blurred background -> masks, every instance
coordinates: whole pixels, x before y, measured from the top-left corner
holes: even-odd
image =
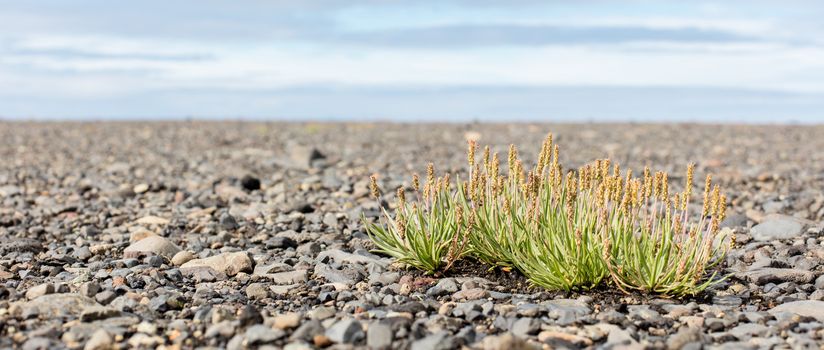
[[[0,1],[0,119],[184,119],[466,121],[676,121],[778,123],[824,123],[824,5],[816,1],[414,1],[150,1],[128,2],[94,1]]]

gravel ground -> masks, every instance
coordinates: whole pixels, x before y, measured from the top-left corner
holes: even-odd
[[[824,343],[824,144],[822,126],[734,126],[597,124],[561,125],[515,124],[374,124],[184,122],[176,123],[0,123],[0,348],[42,349],[174,348],[229,348],[312,349],[317,348],[442,349],[466,347],[484,349],[577,348],[620,349],[651,348],[738,348],[819,349]],[[668,171],[677,183],[688,161],[697,162],[696,179],[711,171],[730,196],[733,209],[723,226],[737,233],[738,247],[731,252],[724,268],[733,276],[713,290],[689,300],[676,300],[602,290],[587,294],[552,293],[529,287],[519,275],[464,266],[445,277],[430,277],[394,266],[388,258],[369,254],[370,244],[359,223],[360,215],[375,217],[379,205],[369,198],[368,174],[379,173],[381,186],[389,194],[432,160],[440,170],[462,171],[466,137],[473,137],[503,153],[514,140],[525,154],[535,153],[547,131],[555,134],[568,167],[607,156],[638,172],[645,165]]]

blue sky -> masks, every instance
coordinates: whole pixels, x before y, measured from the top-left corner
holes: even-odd
[[[789,122],[824,122],[824,20],[824,6],[815,1],[468,1],[135,1],[0,1],[0,118],[79,119],[203,118],[379,120],[455,120]]]

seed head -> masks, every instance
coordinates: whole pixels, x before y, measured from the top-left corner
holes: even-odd
[[[430,162],[427,166],[427,183],[431,185],[434,185],[435,180],[434,169],[434,164]]]
[[[467,153],[468,163],[471,171],[474,167],[475,163],[475,161],[476,141],[474,140],[469,140],[468,143],[468,148]]]
[[[709,214],[710,210],[710,201],[709,203],[710,197],[711,179],[711,175],[708,174],[706,178],[704,191],[703,198],[702,217],[706,217]]]
[[[370,178],[370,186],[371,194],[374,198],[378,199],[380,195],[379,189],[377,183],[377,176],[375,175],[371,175]]]
[[[406,201],[405,196],[405,191],[403,187],[399,187],[397,190],[398,206],[400,208],[401,208],[405,205]]]
[[[420,181],[419,176],[416,172],[412,177],[412,186],[413,188],[417,193],[420,189]]]
[[[722,221],[725,219],[726,215],[727,205],[726,206],[727,199],[726,195],[721,195],[718,203],[718,207],[717,209],[719,220]]]

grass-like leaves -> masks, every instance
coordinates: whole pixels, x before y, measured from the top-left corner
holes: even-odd
[[[426,182],[421,194],[417,176],[412,180],[416,201],[406,202],[404,191],[399,188],[397,210],[394,216],[385,211],[381,223],[364,222],[377,250],[394,257],[400,262],[430,273],[446,270],[458,259],[469,256],[494,266],[518,269],[536,285],[555,290],[587,290],[608,281],[623,291],[637,290],[676,296],[693,295],[720,281],[717,267],[732,243],[732,238],[719,233],[718,226],[726,211],[726,199],[708,177],[705,184],[703,213],[691,217],[688,210],[692,192],[693,166],[689,166],[683,192],[670,195],[667,174],[662,172],[651,174],[647,168],[641,177],[636,178],[608,160],[598,160],[577,170],[564,173],[559,162],[559,151],[549,135],[544,142],[534,167],[525,170],[514,146],[510,147],[506,175],[501,171],[499,157],[485,148],[480,162],[476,162],[476,144],[470,140],[468,152],[469,178],[465,181],[456,181],[452,190],[448,174],[436,179],[432,165],[428,169]],[[379,198],[378,189],[373,177],[373,194]]]

